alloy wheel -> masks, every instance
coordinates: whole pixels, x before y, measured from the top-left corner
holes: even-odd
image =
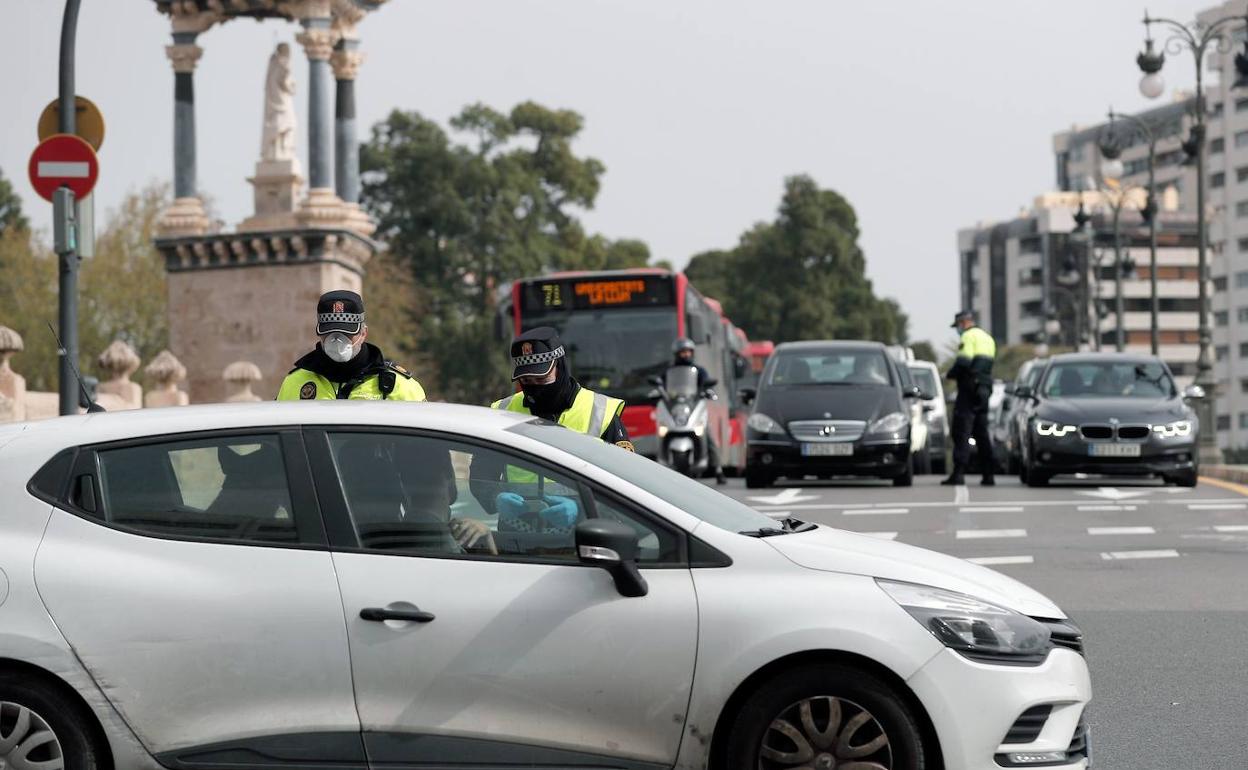
[[[61,743],[45,719],[25,705],[0,700],[0,770],[63,770],[65,765]]]
[[[764,736],[759,755],[758,770],[891,770],[893,758],[888,736],[879,722],[869,711],[854,702],[833,696],[816,696],[792,704],[773,720]]]

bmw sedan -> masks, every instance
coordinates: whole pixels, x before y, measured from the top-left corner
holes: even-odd
[[[1082,716],[1092,694],[1079,631],[1054,603],[1015,580],[956,558],[796,520],[775,520],[625,450],[524,415],[464,406],[367,402],[300,402],[213,406],[76,416],[0,428],[0,767],[56,769],[390,768],[837,768],[857,770],[1085,768],[1089,742]]]
[[[1157,357],[1112,353],[1075,353],[1053,356],[1034,388],[1020,385],[1014,396],[1031,400],[1022,444],[1021,478],[1032,486],[1045,486],[1055,474],[1084,473],[1124,476],[1158,476],[1168,483],[1195,487],[1198,475],[1197,443],[1199,426],[1195,412],[1185,400],[1204,396],[1196,386],[1181,394],[1166,364]]]

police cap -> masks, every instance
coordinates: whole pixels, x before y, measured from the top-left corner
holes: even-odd
[[[544,377],[554,369],[558,360],[564,357],[565,351],[555,329],[548,327],[536,327],[517,336],[511,346],[511,356],[513,367],[512,381],[522,377]]]
[[[317,305],[317,320],[316,335],[321,336],[335,332],[342,332],[352,336],[360,332],[364,324],[364,307],[362,299],[358,293],[345,290],[334,290],[321,295]]]

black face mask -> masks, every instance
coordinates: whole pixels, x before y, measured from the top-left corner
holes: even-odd
[[[557,364],[557,375],[554,382],[541,385],[526,385],[521,387],[525,397],[525,405],[535,414],[545,416],[555,416],[570,408],[575,390],[575,384],[567,372],[562,361]]]

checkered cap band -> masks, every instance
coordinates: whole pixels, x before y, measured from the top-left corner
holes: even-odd
[[[551,362],[563,357],[565,354],[564,348],[561,346],[554,350],[546,352],[525,355],[513,358],[513,366],[520,367],[542,364]]]
[[[357,324],[363,323],[365,316],[361,313],[322,313],[318,315],[318,324],[340,323]]]

